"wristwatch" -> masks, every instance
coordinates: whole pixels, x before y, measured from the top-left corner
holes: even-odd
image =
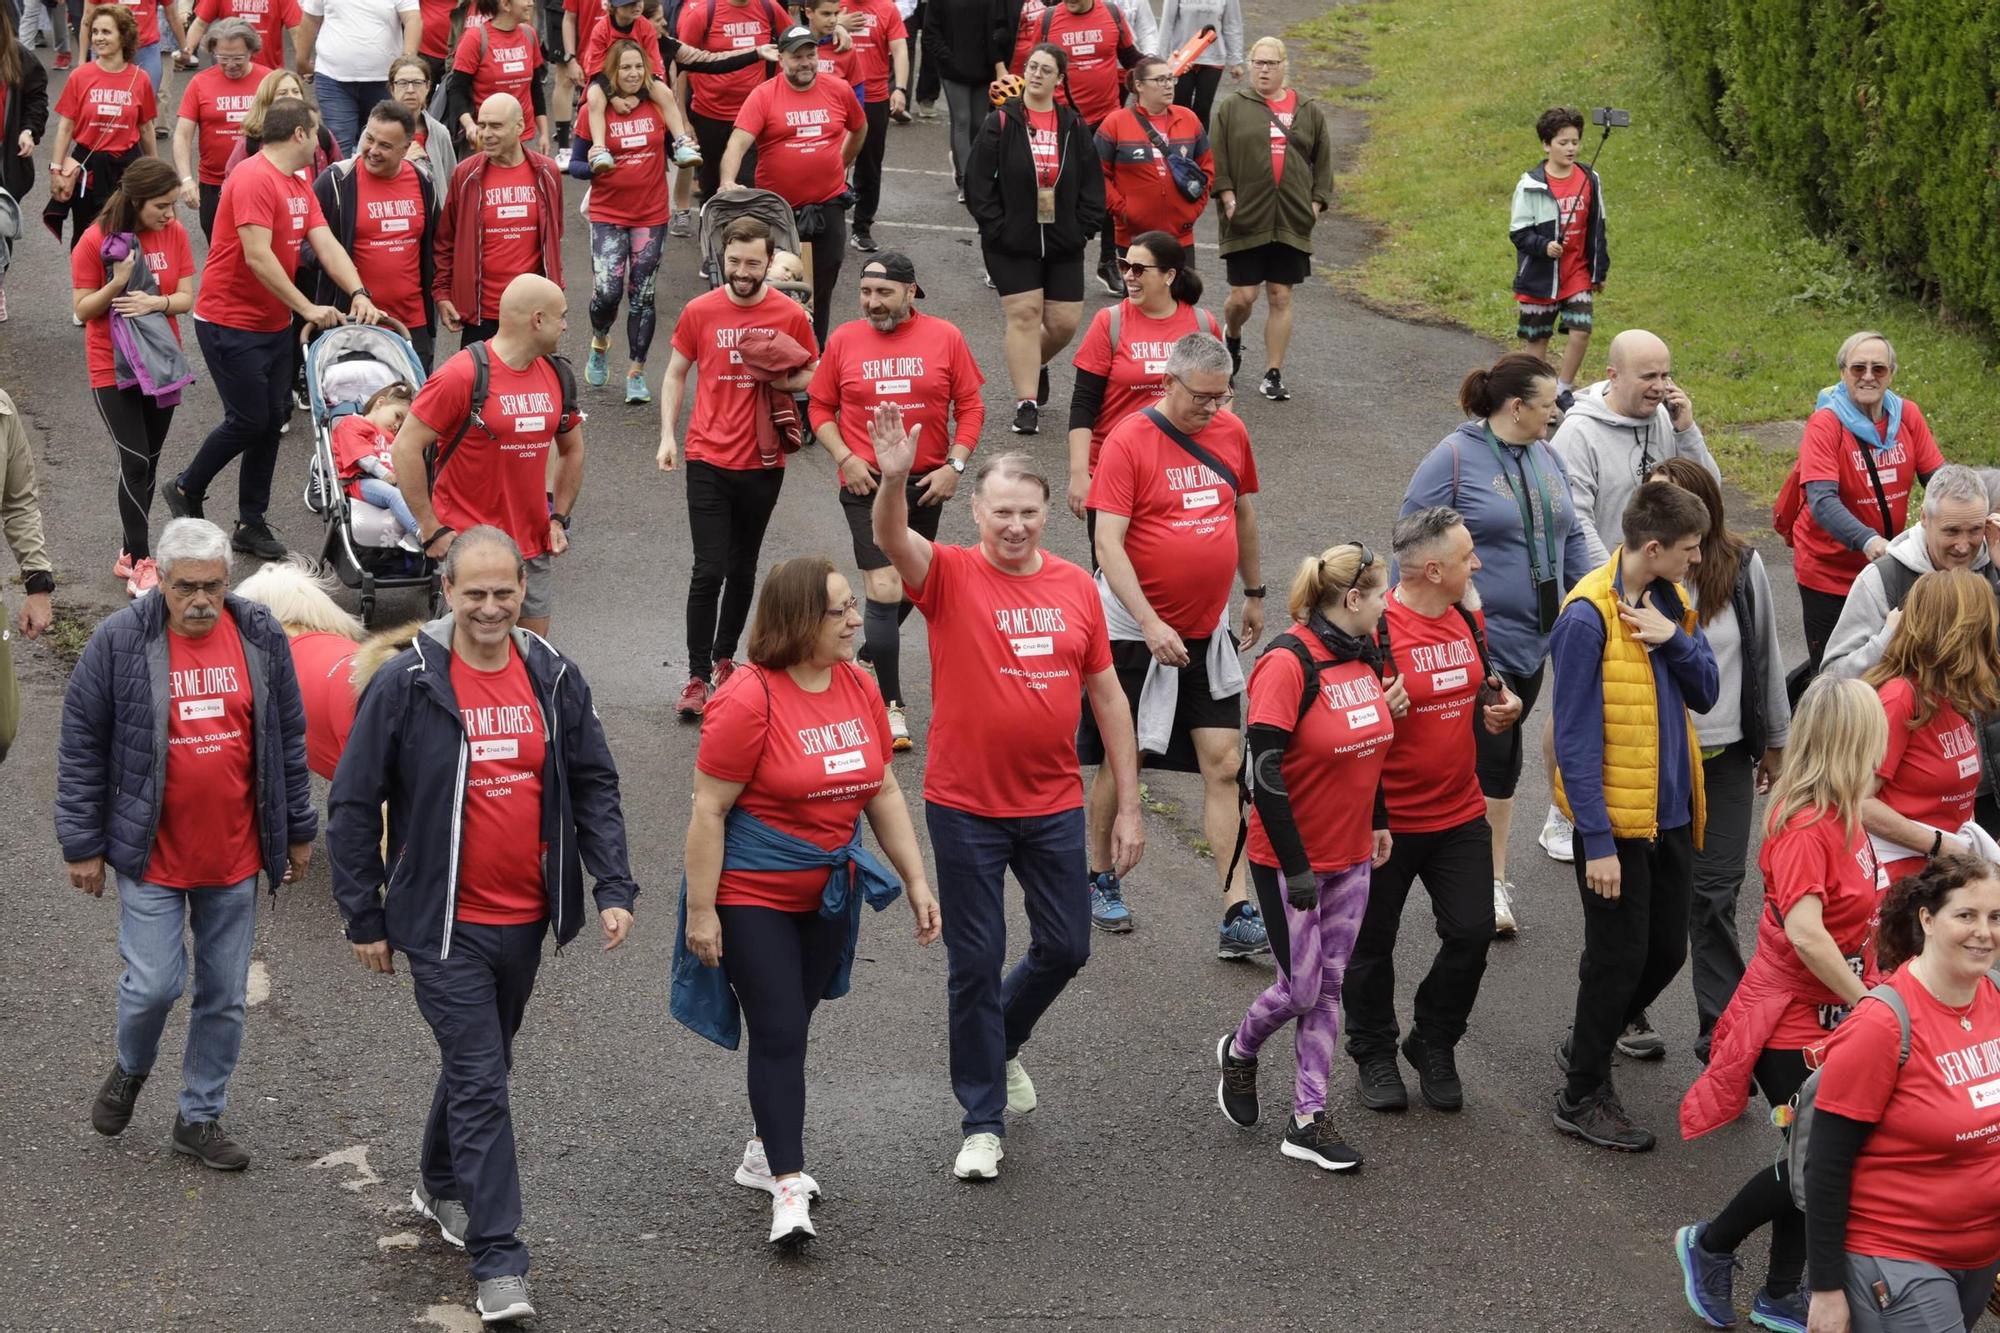
[[[946,462],[956,474],[963,475],[966,465],[966,460],[955,456],[948,456]]]
[[[561,526],[566,533],[571,530],[572,518],[571,514],[564,512],[551,512],[550,517],[551,521]]]
[[[1255,587],[1247,587],[1243,590],[1243,594],[1246,599],[1264,599],[1267,595],[1267,585],[1259,585]]]
[[[358,286],[348,293],[351,300],[359,298],[366,298],[372,301],[372,295],[365,286]]]

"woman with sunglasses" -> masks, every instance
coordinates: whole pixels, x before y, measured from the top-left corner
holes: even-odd
[[[1282,1154],[1335,1172],[1360,1166],[1361,1155],[1341,1140],[1325,1110],[1327,1079],[1338,1038],[1342,982],[1367,904],[1371,870],[1387,861],[1392,845],[1380,777],[1394,733],[1394,713],[1408,706],[1407,692],[1384,680],[1385,662],[1374,633],[1386,609],[1388,563],[1360,542],[1348,542],[1302,561],[1287,599],[1294,626],[1264,651],[1250,674],[1247,730],[1252,801],[1247,848],[1249,866],[1280,975],[1217,1046],[1219,1107],[1231,1122],[1246,1129],[1258,1122],[1257,1059],[1261,1046],[1287,1022],[1295,1022],[1296,1076],[1293,1109],[1281,1145]]]
[[[181,204],[197,209],[205,238],[211,235],[228,157],[242,135],[242,127],[251,102],[270,68],[258,62],[263,40],[255,27],[243,18],[225,18],[208,29],[203,41],[214,64],[191,77],[185,86],[174,131],[173,148],[174,164],[180,173]]]
[[[1166,231],[1191,253],[1194,246],[1194,226],[1207,201],[1207,193],[1190,200],[1164,160],[1171,155],[1195,162],[1205,182],[1214,179],[1214,162],[1206,131],[1194,110],[1173,103],[1175,77],[1166,61],[1147,55],[1132,70],[1136,101],[1113,112],[1099,124],[1094,140],[1104,175],[1107,207],[1113,223],[1118,255],[1123,256],[1137,234],[1151,230]],[[1110,290],[1119,297],[1126,293],[1123,281]]]
[[[1804,500],[1787,536],[1795,550],[1795,568],[1809,660],[1807,676],[1816,672],[1854,580],[1867,563],[1882,555],[1907,523],[1909,497],[1914,480],[1926,481],[1945,461],[1919,408],[1890,389],[1898,369],[1895,351],[1885,335],[1866,329],[1845,339],[1836,357],[1840,380],[1820,392],[1802,437],[1795,472]]]
[[[1095,314],[1074,358],[1075,378],[1069,413],[1070,473],[1068,499],[1070,510],[1088,523],[1094,541],[1094,517],[1084,504],[1103,441],[1111,429],[1133,413],[1158,402],[1167,389],[1162,369],[1169,348],[1185,334],[1200,331],[1221,338],[1219,320],[1198,306],[1204,284],[1191,265],[1192,242],[1185,244],[1161,230],[1140,233],[1119,249],[1127,299]]]

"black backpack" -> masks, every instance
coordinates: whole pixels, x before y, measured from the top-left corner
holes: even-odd
[[[424,452],[428,482],[433,488],[444,466],[455,453],[470,429],[475,424],[491,438],[492,433],[481,416],[490,392],[490,350],[487,341],[479,341],[467,349],[473,361],[474,376],[466,415],[448,441],[436,441]],[[574,369],[567,359],[556,353],[539,358],[549,364],[557,375],[561,394],[561,414],[554,433],[559,434],[582,423],[584,415],[579,408],[579,397]]]

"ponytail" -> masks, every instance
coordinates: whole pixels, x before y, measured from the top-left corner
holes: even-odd
[[[1128,256],[1132,248],[1145,248],[1161,270],[1172,270],[1175,274],[1168,292],[1177,303],[1193,306],[1198,305],[1204,288],[1200,275],[1191,265],[1188,250],[1170,233],[1159,230],[1141,232],[1129,242],[1126,248]]]
[[[1358,542],[1346,542],[1328,549],[1317,556],[1307,556],[1300,563],[1290,586],[1287,602],[1288,612],[1294,622],[1305,623],[1314,611],[1323,609],[1337,597],[1355,589],[1371,589],[1387,579],[1387,560]]]
[[[1489,418],[1509,401],[1517,398],[1525,400],[1533,396],[1537,381],[1556,379],[1556,372],[1543,358],[1527,353],[1518,352],[1504,355],[1489,368],[1472,370],[1463,380],[1459,392],[1459,405],[1469,418]]]

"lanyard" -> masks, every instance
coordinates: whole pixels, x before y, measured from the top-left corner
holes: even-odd
[[[1509,470],[1498,441],[1488,425],[1482,424],[1483,437],[1501,470],[1501,476],[1519,507],[1534,580],[1538,583],[1553,581],[1556,555],[1554,514],[1545,481],[1533,459],[1532,444],[1523,449],[1516,461],[1521,470],[1521,484],[1517,484],[1514,472]],[[1531,504],[1523,488],[1530,478],[1539,497],[1542,516],[1542,540],[1538,553]]]

